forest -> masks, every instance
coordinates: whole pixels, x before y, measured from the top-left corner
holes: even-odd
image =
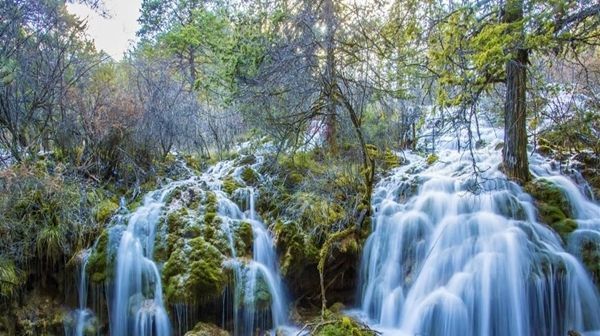
[[[83,5],[105,19],[113,16],[105,0],[1,0],[0,9],[0,335],[316,336],[459,336],[587,336],[600,335],[600,2],[579,0],[141,0],[136,38],[119,61],[97,47],[88,33],[88,20],[71,13],[69,5]]]

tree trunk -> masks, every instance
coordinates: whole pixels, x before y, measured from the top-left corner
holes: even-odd
[[[325,39],[326,58],[324,82],[324,90],[326,102],[326,119],[325,123],[326,127],[326,140],[331,152],[336,152],[337,147],[336,140],[336,108],[337,102],[334,95],[335,86],[336,86],[335,80],[336,76],[335,69],[335,46],[334,37],[336,30],[335,14],[333,0],[325,0],[324,5],[324,13],[326,28],[327,29]]]
[[[528,53],[526,49],[518,48],[513,51],[513,56],[506,64],[506,92],[504,113],[505,119],[505,127],[503,157],[503,168],[508,177],[520,182],[527,182],[530,178],[529,173],[527,151],[526,114],[526,76],[528,57]],[[523,16],[523,0],[507,0],[505,7],[505,22],[512,23],[522,20]]]

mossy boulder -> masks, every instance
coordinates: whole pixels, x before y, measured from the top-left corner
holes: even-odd
[[[585,266],[592,277],[598,288],[600,288],[600,244],[593,241],[585,241],[582,245],[581,255]]]
[[[112,216],[116,213],[120,206],[117,202],[109,198],[107,198],[102,200],[94,207],[93,212],[94,218],[97,223],[103,224],[108,222]]]
[[[256,277],[254,285],[254,293],[247,293],[248,288],[242,288],[241,300],[240,304],[247,307],[252,307],[255,309],[261,310],[268,309],[272,302],[272,297],[267,283],[264,278],[262,273],[259,271],[254,274]],[[250,269],[248,267],[245,271],[244,278],[251,275]],[[250,279],[246,279],[244,283],[249,283]]]
[[[217,216],[218,207],[216,194],[213,192],[206,192],[204,199],[204,219],[205,225],[212,225],[214,221]]]
[[[87,262],[86,271],[89,275],[92,282],[97,283],[102,283],[109,282],[114,275],[116,257],[110,249],[109,242],[109,229],[104,229],[98,239],[95,248],[90,255]]]
[[[542,179],[538,179],[528,183],[524,186],[524,190],[532,196],[535,200],[538,212],[538,218],[542,223],[546,224],[559,234],[564,241],[569,234],[577,228],[577,223],[571,218],[572,214],[571,208],[568,200],[559,188],[549,181]]]
[[[253,252],[253,229],[251,224],[247,222],[241,222],[239,226],[236,228],[235,233],[236,250],[237,250],[239,256],[244,256],[251,257]]]
[[[330,321],[319,324],[318,326],[311,334],[315,336],[372,336],[377,335],[376,333],[367,327],[360,324],[356,321],[351,318],[346,316],[342,316]]]
[[[545,156],[549,156],[553,154],[553,151],[551,147],[550,146],[540,145],[536,147],[536,152],[540,154]]]
[[[166,298],[169,303],[193,302],[193,300],[201,298],[212,298],[219,297],[222,293],[227,283],[227,275],[222,265],[224,257],[218,249],[206,241],[201,236],[187,241],[180,239],[176,245],[176,249],[172,253],[163,268],[162,277],[165,284],[165,294]]]
[[[228,176],[223,179],[223,191],[230,195],[232,195],[235,191],[243,186],[239,183],[231,176]]]
[[[285,187],[289,189],[293,189],[299,186],[303,182],[304,178],[304,177],[301,173],[297,172],[290,172],[285,178],[284,183]]]
[[[242,170],[241,175],[241,177],[244,182],[248,185],[253,186],[257,185],[259,181],[259,175],[250,167],[246,167]]]

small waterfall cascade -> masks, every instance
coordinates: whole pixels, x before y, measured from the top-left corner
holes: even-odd
[[[142,205],[129,215],[126,229],[121,236],[116,255],[116,269],[110,318],[110,335],[149,335],[164,336],[172,334],[169,318],[164,307],[160,273],[152,258],[154,249],[156,227],[164,205],[164,199],[172,190],[181,185],[190,182],[186,180],[171,183],[165,187],[145,195]]]
[[[243,326],[244,334],[253,333],[256,316],[255,307],[258,282],[261,280],[265,283],[268,291],[271,297],[271,305],[270,307],[272,324],[274,328],[287,324],[287,301],[284,292],[281,279],[278,273],[278,267],[277,256],[275,252],[272,237],[261,221],[257,217],[255,209],[255,190],[252,188],[248,188],[248,197],[249,209],[245,220],[251,224],[253,233],[253,258],[247,265],[247,272],[244,287],[244,313]]]
[[[255,206],[256,200],[256,189],[250,186],[238,189],[235,196],[244,200],[247,210],[243,212],[235,201],[222,190],[222,181],[225,175],[223,171],[233,171],[229,165],[210,170],[204,174],[200,178],[216,196],[218,205],[217,213],[221,221],[221,229],[226,233],[230,251],[231,259],[226,261],[226,267],[230,267],[233,273],[233,335],[253,335],[257,331],[264,332],[271,327],[273,334],[277,328],[286,326],[288,322],[288,299],[280,276],[277,256],[271,235],[257,214]],[[252,259],[242,257],[236,247],[235,238],[233,234],[234,227],[244,222],[249,223],[252,229]],[[234,169],[232,175],[240,182],[241,167]],[[262,157],[257,157],[258,161],[252,167],[257,168],[262,162]]]
[[[566,335],[570,329],[587,335],[600,334],[600,296],[577,255],[566,251],[557,234],[536,219],[536,210],[532,198],[516,184],[508,181],[499,169],[501,155],[494,130],[487,130],[486,145],[474,151],[474,158],[457,150],[455,145],[439,145],[438,162],[428,164],[422,157],[408,153],[409,164],[396,169],[376,186],[372,200],[374,212],[373,231],[366,242],[361,261],[360,311],[366,320],[385,335],[407,335],[450,336],[456,335],[525,336]],[[600,241],[600,206],[587,198],[570,179],[546,167],[546,161],[535,153],[531,161],[533,174],[552,182],[562,190],[569,200],[579,227],[569,236],[568,251],[575,250],[584,239]],[[479,167],[479,173],[474,175],[473,162]]]
[[[80,255],[81,260],[78,279],[77,283],[78,287],[78,308],[71,312],[72,319],[69,320],[70,324],[65,324],[65,336],[81,336],[95,334],[94,329],[95,317],[92,311],[87,307],[88,289],[88,277],[86,271],[86,267],[90,254],[90,250],[84,250]]]
[[[211,167],[204,173],[171,183],[144,196],[142,204],[129,214],[121,200],[121,209],[106,229],[105,242],[108,257],[114,268],[114,277],[105,283],[109,331],[111,335],[152,335],[159,336],[184,333],[204,318],[201,305],[204,298],[189,297],[189,302],[173,301],[166,307],[161,275],[170,259],[171,254],[164,254],[169,238],[181,240],[185,249],[190,241],[197,238],[217,249],[224,261],[222,267],[231,271],[231,284],[226,288],[221,304],[210,308],[222,306],[223,314],[222,327],[231,331],[233,335],[275,334],[277,330],[288,326],[288,301],[284,284],[279,274],[278,260],[272,236],[256,211],[257,190],[245,182],[241,176],[245,169],[251,168],[258,178],[263,178],[256,173],[263,160],[261,156],[252,156],[254,164],[241,164],[235,161],[222,161]],[[84,262],[82,266],[79,296],[79,309],[75,310],[73,320],[65,330],[67,336],[87,335],[86,329],[88,316],[94,316],[86,305],[88,276]],[[186,214],[179,218],[189,231],[169,231],[168,219],[170,214],[184,208]],[[182,199],[191,195],[199,202],[215,202],[215,220],[206,225],[207,203],[193,205]],[[222,241],[208,243],[209,238],[195,235],[209,224],[215,238],[223,236]],[[235,180],[236,190],[228,193],[223,190],[225,182]],[[248,231],[248,241],[240,242],[240,226]],[[180,273],[166,277],[182,279],[190,275],[185,268]],[[168,312],[172,307],[173,316],[171,321]]]

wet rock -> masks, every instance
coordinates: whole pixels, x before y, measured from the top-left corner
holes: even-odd
[[[186,333],[185,332],[185,336],[229,336],[230,334],[226,331],[221,329],[212,323],[207,323],[201,322],[196,324],[194,328]]]

